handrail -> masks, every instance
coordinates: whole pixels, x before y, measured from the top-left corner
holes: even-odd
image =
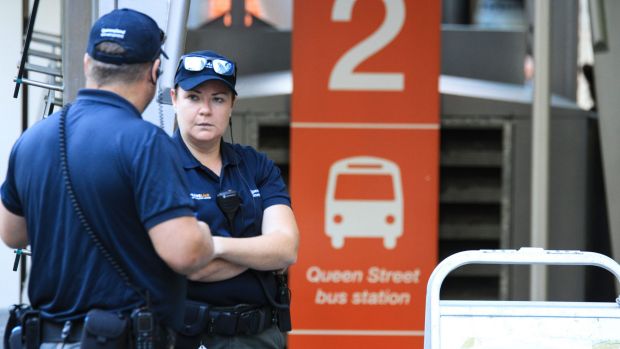
[[[19,84],[25,84],[44,88],[51,89],[57,91],[63,91],[64,87],[63,85],[56,85],[37,81],[24,78],[20,79],[16,78],[12,80],[16,82]]]
[[[427,285],[426,304],[425,329],[437,329],[440,321],[440,292],[443,281],[450,272],[459,267],[470,264],[500,264],[523,265],[551,265],[594,266],[603,268],[612,273],[620,284],[620,265],[615,261],[607,256],[598,253],[573,250],[545,250],[541,248],[522,248],[518,250],[480,250],[459,252],[446,258],[435,268],[430,277]],[[440,343],[440,332],[433,330],[424,337],[424,348],[429,349],[433,347],[432,343]],[[615,300],[620,306],[620,296]]]

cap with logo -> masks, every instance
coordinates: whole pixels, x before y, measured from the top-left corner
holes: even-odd
[[[140,12],[130,9],[117,9],[104,15],[95,22],[90,33],[87,49],[87,53],[94,59],[105,63],[118,64],[129,64],[151,62],[158,58],[162,54],[168,58],[162,47],[164,39],[164,33],[152,18]],[[95,50],[96,46],[103,42],[112,42],[121,46],[125,52],[121,54],[110,54]]]
[[[187,54],[181,57],[179,63],[175,76],[174,83],[186,91],[193,89],[203,83],[210,80],[218,80],[224,82],[232,91],[236,96],[237,93],[235,89],[237,68],[235,62],[222,55],[215,52],[206,50],[208,51],[198,51]]]

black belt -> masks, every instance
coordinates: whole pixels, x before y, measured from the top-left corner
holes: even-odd
[[[41,328],[41,342],[50,342],[54,343],[67,342],[67,343],[80,342],[84,324],[83,320],[75,321],[69,321],[62,323],[53,322],[48,320],[43,320]]]
[[[200,334],[230,336],[239,335],[253,335],[258,334],[278,323],[276,318],[274,309],[270,306],[263,306],[241,305],[230,307],[214,307],[207,304],[195,302],[188,302],[186,306],[185,321],[184,328],[182,334],[189,336],[195,336]]]

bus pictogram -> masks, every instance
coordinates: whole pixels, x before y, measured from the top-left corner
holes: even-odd
[[[401,236],[403,231],[403,197],[400,170],[396,163],[383,158],[367,156],[358,156],[339,160],[331,165],[328,180],[325,207],[325,225],[326,233],[331,239],[331,244],[333,248],[339,249],[343,247],[346,238],[382,238],[384,247],[388,249],[396,248],[397,238]]]

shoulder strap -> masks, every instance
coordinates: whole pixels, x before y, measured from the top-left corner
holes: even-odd
[[[129,275],[113,256],[99,238],[98,234],[92,228],[87,219],[77,199],[72,183],[68,166],[66,141],[67,137],[66,132],[66,117],[71,105],[67,104],[60,112],[59,128],[60,160],[61,169],[67,193],[69,197],[74,210],[81,224],[93,242],[105,258],[124,281],[124,283],[138,293],[145,301],[148,308],[149,304],[148,292],[144,293],[135,285],[131,281]]]

